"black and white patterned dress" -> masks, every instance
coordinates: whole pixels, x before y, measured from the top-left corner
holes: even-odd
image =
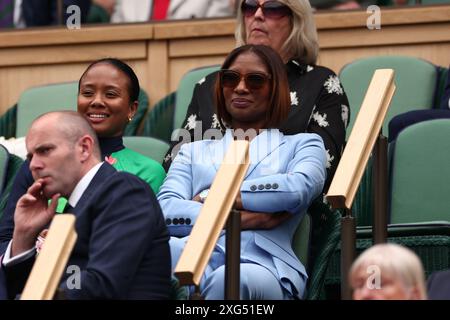
[[[324,190],[327,190],[331,181],[342,153],[345,141],[345,132],[350,115],[350,111],[347,97],[336,74],[326,67],[301,64],[297,60],[293,59],[286,64],[290,89],[291,103],[291,108],[288,118],[280,127],[280,131],[287,135],[305,132],[316,133],[322,137],[327,153],[327,179]],[[205,131],[212,128],[221,129],[215,111],[213,93],[217,71],[202,79],[196,84],[191,102],[184,121],[182,127],[188,130],[191,136],[191,140],[200,139]],[[171,152],[175,145],[179,145],[180,140],[172,142],[171,147],[164,160],[163,166],[167,170],[176,154]],[[195,130],[197,134],[193,135]]]

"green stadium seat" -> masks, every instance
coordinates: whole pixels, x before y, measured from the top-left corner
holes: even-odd
[[[385,119],[383,126],[383,133],[387,133],[387,127],[389,122],[394,116],[408,111],[420,109],[429,109],[433,108],[434,97],[438,74],[435,66],[429,62],[418,58],[403,56],[378,56],[359,59],[352,62],[343,67],[339,75],[348,97],[351,110],[351,116],[347,132],[347,137],[349,136],[374,71],[377,69],[389,68],[395,70],[395,75],[396,91]]]
[[[169,144],[166,142],[152,137],[134,136],[124,136],[123,139],[124,145],[129,148],[160,163],[162,163],[163,159],[169,148]]]
[[[213,66],[202,67],[191,70],[184,75],[180,81],[176,93],[176,99],[174,119],[173,126],[174,129],[180,128],[186,116],[187,110],[192,98],[194,88],[197,83],[203,78],[207,76],[207,75],[220,69],[220,65],[215,65]]]
[[[142,133],[143,136],[152,137],[160,139],[169,143],[170,142],[173,129],[173,121],[175,105],[175,99],[176,93],[172,92],[156,103],[148,112],[144,120],[144,125]]]

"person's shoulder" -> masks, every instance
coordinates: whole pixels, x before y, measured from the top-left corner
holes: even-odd
[[[299,144],[313,143],[317,142],[321,144],[323,144],[323,140],[320,135],[319,135],[315,133],[296,133],[298,134],[290,135],[285,135],[284,137],[288,142],[296,145]]]
[[[134,162],[138,163],[142,166],[159,169],[160,167],[163,171],[162,165],[157,161],[149,157],[131,149],[127,148],[126,147],[123,151],[129,159],[134,161]]]
[[[334,71],[327,67],[319,65],[310,65],[309,68],[308,67],[310,73],[319,74],[325,76],[330,76],[328,75],[336,76],[336,74]]]
[[[287,64],[288,70],[292,73],[296,73],[301,76],[307,77],[320,78],[327,78],[330,76],[336,76],[335,72],[329,68],[324,66],[313,64],[306,64],[301,62],[297,59],[291,59]]]

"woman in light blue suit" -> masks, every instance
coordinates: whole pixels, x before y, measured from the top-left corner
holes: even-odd
[[[234,207],[241,212],[241,281],[240,290],[242,299],[287,299],[302,298],[307,278],[305,269],[294,253],[291,246],[293,234],[313,199],[320,195],[326,176],[326,153],[320,135],[303,133],[290,136],[284,135],[276,128],[287,116],[291,107],[288,82],[285,67],[280,57],[269,47],[257,45],[248,45],[232,50],[223,64],[215,88],[218,120],[227,130],[222,139],[205,140],[183,145],[172,164],[158,195],[172,239],[171,244],[173,267],[175,265],[199,213],[208,189],[211,185],[230,142],[234,139],[250,139],[250,165]],[[201,293],[207,299],[224,299],[225,238],[222,234],[218,241],[200,284]]]

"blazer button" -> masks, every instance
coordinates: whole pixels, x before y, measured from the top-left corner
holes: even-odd
[[[185,223],[185,219],[183,218],[179,218],[179,223],[180,225],[184,225]]]
[[[166,221],[166,225],[170,225],[172,222],[170,218],[167,218]]]
[[[266,184],[265,187],[265,189],[270,190],[272,188],[271,184]]]
[[[273,183],[275,184],[272,184],[272,188],[274,189],[278,189],[279,185],[277,183]]]
[[[258,186],[258,190],[264,190],[264,186],[265,185],[261,184]]]
[[[186,218],[185,220],[185,224],[188,225],[192,224],[191,223],[191,219],[190,218]]]
[[[256,185],[252,185],[250,188],[251,191],[256,191],[257,190],[257,186]]]
[[[178,225],[179,223],[179,222],[178,218],[174,218],[172,222],[173,222],[173,225]]]

